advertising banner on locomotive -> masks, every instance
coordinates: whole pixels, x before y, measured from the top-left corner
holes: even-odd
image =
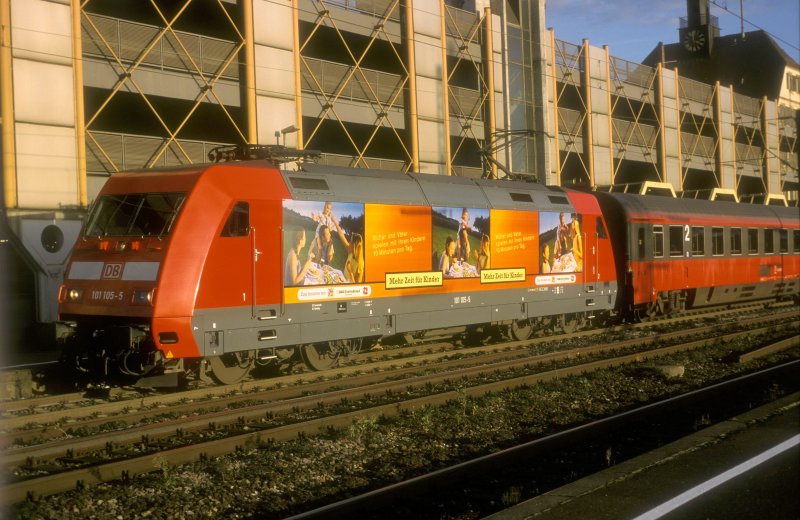
[[[583,265],[583,242],[581,234],[581,216],[574,213],[544,212],[501,209],[401,205],[299,200],[283,200],[284,297],[287,303],[307,301],[455,291],[496,289],[500,283],[507,287],[579,283]]]

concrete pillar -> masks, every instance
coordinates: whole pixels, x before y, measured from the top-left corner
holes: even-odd
[[[586,172],[590,186],[595,185],[594,170],[594,146],[593,125],[594,119],[592,97],[592,78],[593,76],[590,46],[588,39],[582,40],[582,55],[584,62],[583,73],[581,77],[581,88],[584,101],[584,107],[582,135],[584,162],[586,166]]]
[[[716,173],[718,181],[718,187],[728,189],[736,189],[735,129],[733,111],[732,91],[731,87],[721,86],[718,80],[715,84],[714,114],[715,126],[718,130],[716,152]]]
[[[248,144],[256,144],[258,139],[257,132],[257,117],[256,102],[255,79],[255,51],[254,34],[253,5],[252,1],[246,0],[241,1],[242,13],[242,21],[243,25],[242,30],[244,38],[244,48],[242,54],[242,62],[244,69],[242,89],[243,93],[242,98],[244,107],[246,111],[246,136]]]
[[[0,58],[2,81],[3,159],[6,216],[16,247],[25,252],[25,257],[35,275],[36,319],[41,322],[53,322],[57,316],[57,294],[67,258],[80,230],[82,211],[87,203],[84,154],[82,137],[83,127],[82,86],[80,34],[80,10],[67,0],[0,0],[0,20],[2,35]]]
[[[768,99],[764,97],[762,102],[761,119],[761,128],[764,140],[764,158],[762,166],[762,172],[765,188],[768,194],[777,194],[781,193],[780,173],[780,156],[778,128],[778,114],[776,102]]]
[[[535,133],[533,137],[536,157],[535,169],[539,182],[544,183],[549,182],[549,178],[554,168],[553,156],[557,161],[558,153],[554,157],[551,145],[552,138],[547,137],[553,135],[552,121],[554,117],[554,108],[550,97],[553,90],[549,82],[553,81],[553,76],[549,72],[548,62],[551,58],[552,52],[552,41],[550,35],[552,31],[545,29],[545,0],[530,1],[528,3],[531,13],[530,20],[531,24],[530,31],[532,41],[531,50],[534,111],[534,127]]]
[[[561,185],[561,171],[560,140],[558,118],[558,87],[556,78],[558,77],[558,67],[555,57],[556,53],[555,48],[555,40],[554,31],[552,28],[548,30],[550,43],[549,47],[549,51],[550,74],[547,74],[550,88],[548,90],[552,98],[548,104],[552,104],[552,110],[549,115],[548,120],[548,130],[552,136],[551,143],[551,155],[554,159],[551,167],[548,171],[546,182],[547,185]]]
[[[492,142],[495,136],[496,128],[495,91],[494,57],[493,44],[494,36],[492,20],[492,12],[490,7],[484,8],[483,27],[483,32],[484,36],[482,53],[483,65],[483,71],[487,92],[486,104],[484,112],[485,117],[484,126],[484,139],[486,143]],[[497,167],[495,163],[492,163],[489,168],[491,178],[497,178]],[[497,161],[497,153],[493,152],[493,159]]]
[[[612,159],[611,110],[609,67],[609,56],[607,48],[592,47],[587,40],[583,40],[584,64],[584,73],[582,79],[582,85],[587,115],[584,121],[583,134],[583,148],[588,177],[591,186],[612,184]]]
[[[423,173],[442,174],[449,175],[449,114],[446,55],[446,39],[444,18],[446,14],[444,2],[440,2],[439,9],[431,9],[431,2],[416,2],[405,0],[405,18],[402,32],[405,46],[409,49],[407,56],[407,66],[410,75],[406,100],[406,113],[407,129],[414,170]]]
[[[418,100],[416,57],[417,47],[415,40],[415,14],[413,0],[403,0],[402,4],[403,12],[401,19],[401,31],[405,53],[405,64],[408,74],[405,90],[405,116],[407,136],[407,144],[411,157],[410,169],[414,172],[420,172]]]
[[[444,159],[445,161],[444,168],[446,175],[452,175],[451,160],[450,133],[450,119],[449,114],[450,110],[449,103],[449,85],[447,63],[447,42],[446,25],[447,15],[445,1],[440,0],[439,12],[440,16],[440,30],[441,60],[441,68],[442,96],[441,101],[443,116],[444,150]]]
[[[6,208],[15,208],[17,203],[16,166],[15,143],[14,104],[12,74],[12,56],[10,0],[0,0],[0,117],[2,117],[2,154],[4,203]]]
[[[272,144],[276,142],[275,133],[292,126],[301,129],[301,123],[299,106],[302,100],[297,83],[298,66],[295,28],[296,24],[295,14],[299,8],[298,0],[241,0],[245,2],[252,2],[252,20],[267,20],[271,23],[253,23],[253,58],[252,65],[254,77],[256,134],[258,144]],[[282,134],[280,141],[290,147],[296,147],[302,143],[301,130]]]
[[[680,103],[679,102],[678,75],[677,71],[670,70],[659,64],[657,68],[656,95],[656,108],[660,125],[658,144],[658,167],[662,182],[667,182],[677,191],[683,191],[683,182],[681,159]]]

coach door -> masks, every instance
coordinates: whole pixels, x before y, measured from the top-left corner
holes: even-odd
[[[252,275],[252,289],[253,293],[252,318],[262,320],[274,319],[277,315],[276,306],[280,301],[281,269],[281,243],[279,225],[281,216],[279,202],[255,200],[251,202],[250,223],[250,235],[251,243],[250,268]]]
[[[687,224],[681,225],[669,225],[669,254],[672,266],[669,270],[660,286],[660,290],[676,290],[685,288],[688,276],[688,265],[685,260],[691,258],[692,244],[691,226]]]
[[[596,223],[595,217],[591,215],[586,215],[584,219],[584,227],[583,240],[584,244],[583,259],[584,289],[587,294],[595,293],[598,277],[598,243]]]

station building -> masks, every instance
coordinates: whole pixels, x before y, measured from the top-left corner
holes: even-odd
[[[797,129],[800,124],[800,67],[764,34],[747,33],[747,62],[767,63],[760,57],[770,55],[770,67],[736,75],[735,59],[726,57],[742,50],[741,39],[729,44],[708,12],[708,0],[689,0],[675,37],[704,33],[707,46],[683,51],[679,44],[658,46],[643,64],[614,57],[610,48],[558,40],[557,29],[546,28],[543,0],[49,0],[0,0],[0,96],[2,103],[3,208],[0,249],[3,271],[3,332],[14,345],[36,324],[51,324],[56,318],[56,297],[69,251],[78,235],[83,216],[107,177],[117,171],[207,162],[210,149],[233,143],[277,144],[319,151],[322,164],[471,177],[521,177],[534,182],[590,189],[651,192],[668,190],[680,196],[729,198],[755,203],[797,204],[798,183]],[[753,78],[769,76],[758,89]]]

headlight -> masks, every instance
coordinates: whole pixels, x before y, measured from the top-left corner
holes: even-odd
[[[64,288],[62,295],[62,301],[67,302],[81,302],[83,295],[83,290],[78,288]]]
[[[137,305],[152,305],[154,301],[154,295],[155,289],[135,289],[133,293],[132,304]]]

